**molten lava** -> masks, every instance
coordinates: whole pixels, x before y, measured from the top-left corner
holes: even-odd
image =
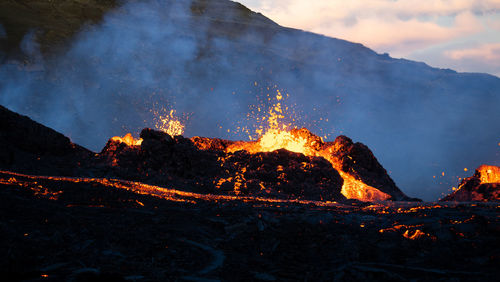
[[[268,131],[263,135],[259,141],[260,150],[264,152],[270,152],[282,148],[294,152],[306,154],[308,153],[307,140],[300,136],[296,136],[292,135],[289,131],[282,131],[274,129]]]
[[[154,114],[155,126],[156,129],[164,132],[172,136],[182,135],[184,132],[185,126],[181,120],[176,114],[176,111],[172,109],[167,113],[163,113],[159,111],[153,111]]]
[[[341,192],[347,199],[356,199],[364,201],[381,201],[388,200],[392,196],[364,183],[359,179],[342,170],[342,164],[340,160],[334,156],[334,152],[339,148],[334,148],[335,144],[331,142],[325,143],[322,138],[313,134],[305,128],[299,129],[283,123],[284,117],[284,111],[282,107],[283,97],[280,91],[277,91],[276,102],[272,105],[267,113],[268,117],[258,118],[257,121],[267,121],[266,126],[261,126],[256,131],[257,134],[264,132],[256,141],[242,142],[236,142],[230,145],[225,148],[226,153],[232,153],[240,150],[244,150],[250,153],[271,152],[280,149],[285,149],[292,152],[301,153],[307,156],[318,157],[322,157],[329,161],[332,165],[340,174],[344,181]],[[205,145],[197,145],[199,148]]]
[[[140,138],[136,139],[130,134],[132,133],[128,133],[123,137],[116,136],[111,138],[111,141],[113,141],[127,144],[129,146],[140,146],[143,140]]]
[[[256,141],[251,135],[249,141],[232,141],[195,137],[190,140],[199,150],[213,150],[222,151],[226,154],[219,156],[218,162],[221,167],[225,167],[225,160],[234,156],[237,151],[245,151],[260,160],[265,157],[259,154],[284,149],[288,151],[301,154],[309,158],[320,157],[329,162],[332,168],[338,172],[342,186],[340,193],[348,199],[356,199],[364,201],[384,201],[390,199],[402,200],[407,198],[395,185],[367,147],[361,144],[354,144],[348,137],[339,137],[333,142],[325,142],[322,138],[315,135],[305,128],[299,129],[293,126],[285,117],[288,113],[288,107],[283,107],[284,97],[278,90],[273,102],[268,111],[258,111],[265,115],[256,118],[258,127],[255,132],[258,137]],[[277,171],[273,177],[276,181],[273,187],[268,187],[272,183],[255,177],[263,170],[269,170],[269,165],[249,171],[240,161],[236,161],[231,169],[225,169],[228,175],[220,175],[212,181],[214,186],[220,191],[227,191],[236,195],[246,194],[249,190],[255,191],[259,186],[261,192],[276,188],[278,192],[287,185],[296,187],[298,183],[293,184],[287,180],[287,176],[281,164],[276,167]],[[184,133],[184,126],[180,119],[175,115],[175,109],[164,115],[155,110],[156,128],[172,137]],[[128,133],[123,137],[113,137],[111,141],[117,141],[132,146],[141,145],[142,139],[135,139]],[[311,170],[317,165],[303,163],[312,167],[300,169],[292,174],[300,174]],[[116,168],[119,164],[111,149],[110,154],[111,162]],[[310,187],[307,191],[317,189],[322,178],[318,176],[315,181],[319,181],[314,188]],[[374,175],[384,178],[381,182],[373,179]],[[361,166],[355,163],[360,160]],[[287,119],[294,121],[293,117]],[[324,180],[329,177],[323,176]],[[176,169],[181,169],[178,165]]]
[[[166,133],[172,136],[183,135],[185,127],[180,118],[176,117],[176,111],[172,109],[167,113],[162,113],[161,111],[153,110],[152,111],[154,115],[155,127],[158,130]],[[123,137],[116,136],[111,138],[111,141],[113,141],[127,144],[129,146],[140,146],[143,140],[141,138],[135,139],[130,132]]]
[[[482,165],[476,170],[478,171],[480,176],[480,180],[482,184],[495,183],[500,183],[500,167],[489,165]]]
[[[318,156],[317,147],[323,141],[319,138],[313,135],[306,129],[299,130],[295,128],[289,131],[288,130],[270,129],[256,141],[244,142],[238,142],[231,145],[226,149],[226,152],[230,153],[241,150],[244,150],[250,153],[267,152],[271,152],[280,149],[285,149],[292,152],[301,153],[307,156]]]

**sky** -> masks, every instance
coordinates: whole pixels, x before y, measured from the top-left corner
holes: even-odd
[[[379,53],[386,53],[395,58],[403,58],[424,62],[433,67],[447,68],[462,72],[479,72],[492,74],[500,77],[500,0],[336,0],[237,0],[254,11],[259,12],[281,25],[363,44]]]

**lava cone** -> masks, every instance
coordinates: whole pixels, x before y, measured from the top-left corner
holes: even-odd
[[[473,176],[463,179],[460,184],[458,189],[445,197],[440,201],[480,201],[484,202],[493,201],[500,201],[500,167],[489,165],[482,165],[476,169]]]

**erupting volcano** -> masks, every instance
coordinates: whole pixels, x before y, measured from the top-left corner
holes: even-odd
[[[170,112],[170,120],[166,120],[155,131],[148,129],[143,130],[140,139],[133,139],[129,133],[124,137],[112,137],[100,155],[101,162],[113,164],[115,173],[119,176],[134,180],[139,179],[146,179],[156,184],[167,184],[165,177],[175,178],[191,187],[196,186],[203,187],[199,192],[226,193],[238,195],[252,195],[335,201],[343,200],[344,198],[364,201],[413,200],[402,193],[368,148],[360,143],[354,143],[348,137],[340,136],[332,142],[325,142],[305,128],[298,129],[289,124],[285,124],[284,96],[278,91],[268,111],[262,111],[263,115],[255,119],[262,122],[256,128],[257,141],[233,141],[214,138],[195,137],[187,139],[179,135],[172,134],[172,127],[183,128]]]
[[[492,75],[460,73],[378,53],[360,44],[282,26],[236,2],[225,0],[119,0],[22,0],[0,2],[0,254],[0,277],[6,281],[465,281],[493,281],[500,276],[500,178],[498,133],[500,80]],[[460,25],[468,26],[471,16],[458,11],[455,2],[452,15],[441,19],[438,35],[446,35],[452,18]],[[404,28],[421,22],[400,9],[406,5],[396,1],[398,16],[404,14]],[[344,24],[358,31],[360,17],[349,12]],[[491,13],[495,5],[490,3],[474,12]],[[473,48],[452,56],[476,54]],[[448,189],[450,194],[438,200],[436,196]],[[465,168],[478,167],[472,177]],[[491,54],[495,45],[484,46]]]

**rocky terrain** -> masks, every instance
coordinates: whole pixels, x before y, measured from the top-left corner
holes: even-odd
[[[72,179],[31,177],[5,172],[0,172],[0,250],[3,254],[0,260],[0,272],[7,281],[217,281],[251,280],[258,281],[430,281],[494,281],[499,274],[500,224],[498,217],[499,207],[488,203],[468,204],[401,203],[367,204],[332,204],[325,206],[309,203],[278,202],[250,200],[206,199],[188,196],[169,197],[142,195],[133,191],[135,183],[112,181],[102,182],[97,179]]]
[[[165,133],[146,129],[140,134],[143,139],[141,146],[129,146],[124,143],[110,141],[104,149],[100,157],[104,166],[115,163],[105,175],[110,176],[116,176],[123,179],[138,180],[159,185],[169,185],[176,183],[175,187],[184,187],[189,190],[205,193],[222,193],[274,197],[291,197],[295,198],[340,200],[344,199],[340,192],[343,181],[339,174],[326,159],[315,157],[308,157],[301,154],[282,150],[252,154],[242,151],[227,154],[218,150],[199,150],[190,139],[177,136],[173,138]]]

